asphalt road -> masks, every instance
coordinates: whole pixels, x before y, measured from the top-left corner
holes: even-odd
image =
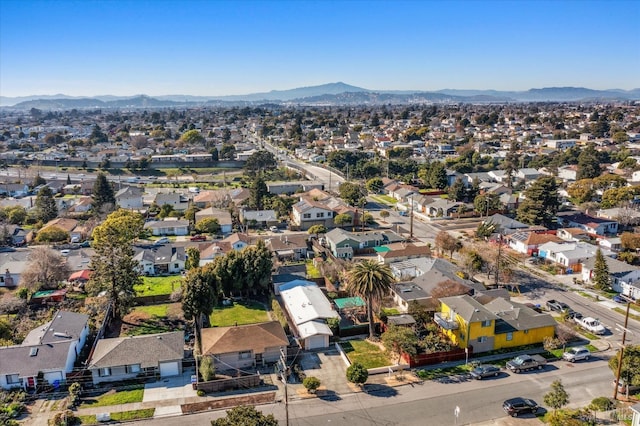
[[[367,426],[372,425],[456,425],[454,411],[457,405],[460,409],[457,425],[478,423],[496,419],[500,421],[507,418],[501,407],[504,400],[518,396],[528,397],[543,405],[543,394],[549,391],[551,382],[561,378],[564,385],[570,396],[570,406],[585,406],[595,397],[612,395],[612,373],[606,365],[606,359],[591,359],[591,361],[573,364],[563,361],[557,361],[547,366],[545,370],[515,375],[504,375],[499,378],[479,381],[465,380],[453,383],[426,382],[422,385],[394,388],[382,387],[378,393],[370,394],[360,393],[345,395],[329,402],[318,398],[292,401],[289,405],[290,426],[331,425]],[[160,418],[136,423],[163,426],[185,425],[209,425],[210,420],[224,416],[224,410],[191,415],[186,417]],[[285,424],[284,404],[280,403],[257,407],[266,414],[273,413],[281,425]]]

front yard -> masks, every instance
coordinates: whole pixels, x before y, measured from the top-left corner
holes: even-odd
[[[349,340],[340,344],[351,363],[358,362],[368,369],[392,365],[386,353],[380,347],[365,340]]]
[[[259,323],[269,321],[269,317],[266,310],[265,306],[261,303],[251,301],[247,302],[236,302],[231,306],[216,306],[209,318],[211,327],[218,327],[240,325]]]
[[[153,296],[170,294],[175,290],[180,288],[182,277],[180,276],[166,276],[162,277],[143,277],[143,283],[140,285],[133,286],[137,296]]]
[[[99,407],[117,405],[129,403],[142,402],[144,390],[144,386],[142,385],[134,389],[121,391],[109,390],[97,397],[91,398],[85,398],[79,408]]]

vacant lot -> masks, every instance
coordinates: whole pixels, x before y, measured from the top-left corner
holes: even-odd
[[[86,398],[79,408],[96,407],[116,405],[128,403],[141,402],[143,398],[144,387],[142,384],[139,388],[120,391],[110,390],[99,396],[91,398]]]
[[[368,369],[386,366],[391,364],[387,355],[380,347],[364,340],[352,340],[340,343],[351,363],[358,362]]]
[[[159,333],[179,330],[184,329],[185,320],[183,316],[181,303],[172,303],[170,304],[163,304],[147,306],[140,306],[135,308],[123,318],[121,331],[121,335],[130,335],[128,336],[138,335]]]
[[[210,317],[210,322],[211,326],[229,326],[249,324],[264,322],[268,321],[269,319],[265,306],[261,303],[250,301],[252,302],[237,302],[230,306],[219,306],[214,309]]]
[[[171,294],[175,290],[179,289],[182,277],[178,275],[179,276],[153,277],[143,277],[143,284],[134,286],[135,291],[137,296],[150,296]]]

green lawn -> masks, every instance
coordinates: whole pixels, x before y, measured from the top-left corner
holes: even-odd
[[[174,290],[179,288],[182,278],[181,276],[177,275],[176,276],[154,277],[143,277],[143,284],[134,286],[135,291],[137,296],[150,296],[171,294]]]
[[[264,305],[256,302],[248,302],[246,303],[236,303],[232,306],[219,306],[215,308],[210,316],[210,322],[211,326],[227,326],[251,324],[269,321],[269,318]]]
[[[362,364],[366,369],[381,367],[391,365],[391,363],[385,352],[384,352],[377,346],[364,340],[352,340],[340,343],[347,356],[351,363],[358,362]]]
[[[462,365],[453,367],[432,369],[419,370],[415,373],[418,377],[424,380],[432,380],[452,375],[468,373],[471,369],[471,364],[467,365]]]
[[[183,328],[178,325],[181,323],[182,310],[179,303],[164,304],[134,307],[123,319],[121,334],[130,336],[160,333],[174,331]]]
[[[381,310],[388,316],[399,315],[401,314],[399,310],[396,308],[382,308]]]
[[[162,318],[167,316],[167,312],[170,304],[157,304],[159,305],[139,306],[133,309],[134,312],[142,312],[147,314],[153,317],[158,317]]]
[[[113,392],[109,391],[101,396],[95,398],[87,399],[81,404],[80,408],[110,406],[128,403],[141,402],[143,398],[144,386],[140,386],[140,388],[129,390],[119,391]]]
[[[155,408],[150,408],[148,409],[143,409],[121,412],[111,413],[110,416],[112,421],[130,421],[139,419],[152,418],[155,412]]]
[[[390,205],[392,206],[396,204],[399,201],[392,197],[386,195],[380,194],[377,195],[371,195],[370,197],[375,200],[384,204]]]

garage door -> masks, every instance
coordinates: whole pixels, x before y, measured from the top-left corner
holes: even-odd
[[[160,366],[160,376],[162,377],[175,376],[180,374],[179,366],[177,361],[173,362],[169,362],[161,363]]]
[[[328,340],[328,336],[320,335],[315,335],[317,336],[312,336],[307,338],[306,341],[306,349],[310,350],[315,349],[319,349],[324,348],[328,346],[328,342],[325,341]]]

